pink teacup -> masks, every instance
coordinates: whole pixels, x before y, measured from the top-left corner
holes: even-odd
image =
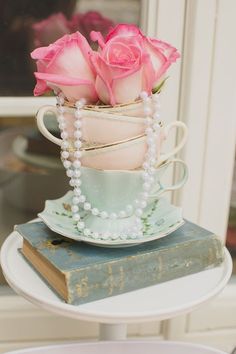
[[[85,106],[82,112],[83,116],[82,121],[82,132],[83,138],[86,142],[91,143],[107,144],[135,137],[136,136],[144,134],[145,128],[145,119],[143,113],[143,109],[142,102],[132,103],[133,104],[119,105],[114,107],[108,106]],[[50,135],[45,125],[44,120],[48,112],[52,112],[56,117],[58,114],[58,109],[54,106],[44,106],[39,109],[36,117],[39,130],[50,140],[59,145],[60,145],[57,138]],[[75,108],[64,105],[63,107],[65,112],[64,115],[66,121],[68,134],[73,138],[75,115],[74,117]]]

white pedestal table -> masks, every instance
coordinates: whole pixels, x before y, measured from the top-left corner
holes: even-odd
[[[120,340],[126,338],[127,324],[134,323],[168,319],[191,311],[220,293],[227,283],[232,273],[232,260],[227,250],[225,248],[225,260],[221,265],[215,268],[139,290],[93,302],[77,306],[67,304],[60,299],[46,284],[24,259],[19,250],[22,246],[22,238],[17,232],[13,232],[5,241],[1,250],[1,263],[4,275],[10,286],[20,295],[24,297],[28,300],[44,309],[61,315],[86,321],[94,321],[100,324],[99,340]]]

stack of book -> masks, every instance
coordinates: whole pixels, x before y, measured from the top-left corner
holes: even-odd
[[[53,232],[42,222],[37,222],[18,225],[14,228],[23,238],[22,254],[32,266],[58,295],[69,304],[77,305],[150,286],[215,267],[222,263],[224,256],[223,247],[218,237],[210,232],[192,223],[187,221],[179,229],[163,238],[132,247],[118,248],[103,248],[65,238]]]

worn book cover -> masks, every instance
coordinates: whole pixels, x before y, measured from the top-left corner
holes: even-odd
[[[73,304],[81,304],[92,301],[142,288],[215,267],[223,261],[224,254],[222,244],[218,237],[206,230],[192,223],[186,221],[184,225],[166,237],[139,245],[125,248],[102,248],[65,238],[49,230],[43,222],[27,223],[14,227],[24,238],[22,252],[24,256],[33,267],[39,272],[42,277],[56,293],[68,303]]]

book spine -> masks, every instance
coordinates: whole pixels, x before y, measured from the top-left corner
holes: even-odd
[[[115,261],[104,264],[97,264],[82,270],[71,271],[65,274],[68,291],[68,303],[77,305],[142,288],[195,273],[212,268],[218,265],[222,262],[224,257],[222,245],[220,241],[216,236],[212,235],[212,238],[209,237],[198,241],[189,241],[179,247],[177,246],[171,249],[165,248],[142,255],[132,256],[125,259]]]

